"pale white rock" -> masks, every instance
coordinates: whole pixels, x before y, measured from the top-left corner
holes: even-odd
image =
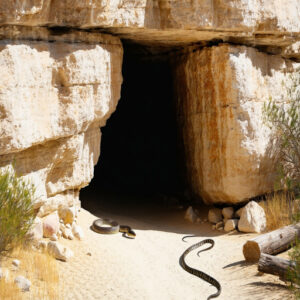
[[[266,217],[264,209],[258,204],[254,201],[250,201],[244,208],[242,212],[241,217],[238,223],[238,227],[239,231],[246,232],[255,232],[259,233],[264,231],[266,228]]]
[[[60,225],[58,215],[57,213],[52,213],[54,214],[49,215],[43,219],[43,236],[49,238],[58,232]]]
[[[15,278],[14,282],[18,287],[20,289],[25,292],[25,291],[29,291],[30,290],[31,284],[30,280],[29,280],[23,276],[20,275]]]
[[[72,229],[72,231],[74,235],[77,239],[82,240],[84,238],[84,234],[82,228],[78,225],[77,224],[73,224]]]
[[[74,254],[72,250],[71,250],[67,247],[57,242],[50,241],[48,244],[47,249],[48,253],[54,257],[59,260],[66,261],[72,257],[74,256]]]
[[[65,224],[67,225],[65,226],[67,229],[71,229],[71,223],[67,223],[69,224]]]
[[[188,178],[194,194],[200,197],[207,203],[242,203],[253,197],[272,191],[277,177],[276,166],[271,150],[273,145],[272,132],[265,124],[263,118],[263,108],[270,98],[276,101],[281,102],[288,97],[287,92],[288,88],[291,84],[290,72],[294,71],[300,65],[277,55],[269,55],[250,47],[223,44],[190,52],[177,59],[174,71],[175,89],[177,96],[179,129],[181,128],[185,148]]]
[[[31,228],[27,234],[28,238],[35,244],[40,240],[43,238],[43,222],[41,218],[37,217],[36,217]]]
[[[225,220],[226,219],[230,219],[232,218],[234,214],[234,210],[233,207],[226,207],[222,209],[222,214]]]
[[[76,208],[74,207],[61,207],[58,212],[59,212],[59,217],[63,220],[64,224],[70,225],[71,224],[72,224],[75,218],[75,212]]]
[[[57,241],[58,239],[58,235],[57,234],[53,234],[50,238],[51,241]]]
[[[218,231],[221,227],[222,230],[224,227],[224,225],[223,221],[219,221],[221,222],[216,223],[215,227]]]
[[[136,40],[142,43],[151,42],[162,44],[178,45],[208,40],[228,39],[230,37],[234,37],[241,41],[249,41],[254,44],[281,45],[292,43],[291,33],[295,38],[300,31],[300,5],[298,0],[267,0],[263,1],[253,0],[249,1],[243,0],[222,0],[213,2],[205,0],[186,0],[160,1],[138,0],[132,1],[116,0],[112,1],[102,0],[95,1],[85,0],[76,1],[72,0],[58,1],[51,1],[51,6],[48,1],[21,1],[0,1],[0,24],[13,24],[29,26],[44,26],[49,23],[53,26],[77,28],[104,28],[127,39]],[[262,36],[255,34],[259,31]]]
[[[72,232],[72,229],[70,228],[64,227],[66,228],[61,229],[62,231],[62,236],[66,239],[68,239],[73,240],[74,238],[74,236]]]
[[[44,241],[40,241],[37,246],[38,246],[38,249],[45,250],[47,247],[48,242]]]
[[[20,260],[16,259],[15,258],[12,262],[12,263],[15,267],[19,267],[20,263]]]
[[[196,222],[198,216],[197,215],[194,210],[192,206],[189,206],[186,211],[185,214],[184,219],[189,221],[190,222],[194,223],[195,222]]]
[[[228,219],[225,223],[224,229],[227,233],[228,232],[232,231],[236,229],[238,225],[238,221],[240,220],[237,219]]]
[[[220,222],[221,220],[222,222],[222,210],[218,208],[213,208],[209,210],[208,215],[208,221],[212,223],[216,223],[215,224]]]

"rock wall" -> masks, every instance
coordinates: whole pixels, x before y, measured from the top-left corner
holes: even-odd
[[[281,57],[300,61],[300,0],[216,0],[212,1],[200,0],[189,1],[181,0],[28,0],[13,1],[0,0],[0,167],[4,167],[14,162],[18,172],[36,184],[39,198],[36,204],[42,216],[65,204],[72,205],[78,200],[80,188],[87,185],[93,176],[93,167],[99,156],[101,135],[99,129],[115,109],[119,98],[122,79],[121,69],[123,52],[120,37],[138,44],[146,49],[145,53],[169,53],[174,56],[174,73],[179,112],[178,118],[182,128],[191,183],[195,193],[207,202],[239,202],[271,190],[274,177],[273,165],[269,153],[269,132],[262,124],[261,107],[270,96],[280,98],[285,89],[281,85],[282,80],[287,81],[286,71],[292,70],[296,64]],[[266,53],[261,53],[252,47],[256,47]]]
[[[275,46],[283,49],[289,46],[294,42],[295,38],[300,39],[300,2],[296,0],[215,0],[211,1],[203,0],[109,0],[30,0],[14,1],[0,0],[0,25],[9,24],[31,26],[64,26],[79,28],[101,28],[126,38],[143,43],[181,46],[183,44],[205,42],[216,39],[226,42],[245,43],[252,45],[261,45],[270,46],[270,52]]]
[[[300,65],[283,59],[279,56],[272,56],[259,52],[255,49],[242,46],[221,45],[191,52],[175,59],[174,66],[175,86],[178,105],[178,117],[184,141],[187,163],[188,175],[193,191],[207,203],[237,203],[262,194],[272,191],[274,187],[275,167],[272,158],[272,142],[270,130],[263,124],[262,106],[271,98],[277,101],[282,101],[287,98],[286,92],[291,80],[289,74]]]
[[[49,211],[49,203],[53,203],[53,209],[63,201],[59,195],[65,195],[65,203],[76,202],[79,196],[79,189],[87,185],[93,177],[94,166],[97,162],[100,152],[100,142],[101,136],[99,127],[104,125],[107,119],[115,109],[119,98],[122,79],[121,70],[123,49],[119,39],[108,35],[78,32],[74,31],[67,34],[53,35],[45,28],[38,28],[10,27],[0,28],[6,36],[0,43],[0,166],[5,167],[13,162],[18,173],[28,178],[36,185],[38,199],[35,207],[48,203],[44,210]]]

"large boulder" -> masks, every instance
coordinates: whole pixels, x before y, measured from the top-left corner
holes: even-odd
[[[244,208],[242,212],[241,217],[238,223],[238,227],[239,231],[246,232],[250,232],[248,233],[254,232],[258,233],[263,232],[266,228],[266,217],[264,209],[258,204],[254,201],[250,201]]]

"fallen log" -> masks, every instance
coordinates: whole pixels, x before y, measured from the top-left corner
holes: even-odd
[[[244,244],[243,249],[243,253],[246,261],[253,262],[258,262],[260,258],[262,253],[269,254],[276,254],[284,251],[288,249],[295,240],[296,237],[300,237],[300,223],[296,223],[298,224],[286,226],[271,232],[266,233],[254,238],[249,240]]]
[[[295,262],[281,258],[280,258],[270,255],[262,253],[258,263],[258,271],[279,276],[282,280],[286,281],[287,279],[287,272],[289,268],[291,268],[295,267]]]

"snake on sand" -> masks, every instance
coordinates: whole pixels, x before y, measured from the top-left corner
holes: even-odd
[[[185,257],[192,251],[201,246],[205,244],[211,244],[211,246],[203,250],[198,251],[197,256],[201,252],[206,251],[214,247],[214,241],[211,239],[206,239],[202,241],[197,243],[186,249],[182,255],[181,256],[179,262],[182,268],[193,275],[198,277],[211,284],[216,287],[218,291],[214,294],[210,295],[207,299],[207,300],[218,297],[221,293],[221,286],[219,282],[215,279],[207,274],[199,270],[193,268],[187,265],[185,261]],[[185,238],[192,237],[196,237],[194,236],[186,236],[182,238],[183,242]]]
[[[114,234],[119,232],[123,232],[123,237],[134,239],[136,237],[136,233],[132,230],[130,226],[124,225],[120,225],[115,221],[111,219],[105,218],[100,218],[96,220],[95,220],[92,225],[91,227],[95,232],[103,234]]]

